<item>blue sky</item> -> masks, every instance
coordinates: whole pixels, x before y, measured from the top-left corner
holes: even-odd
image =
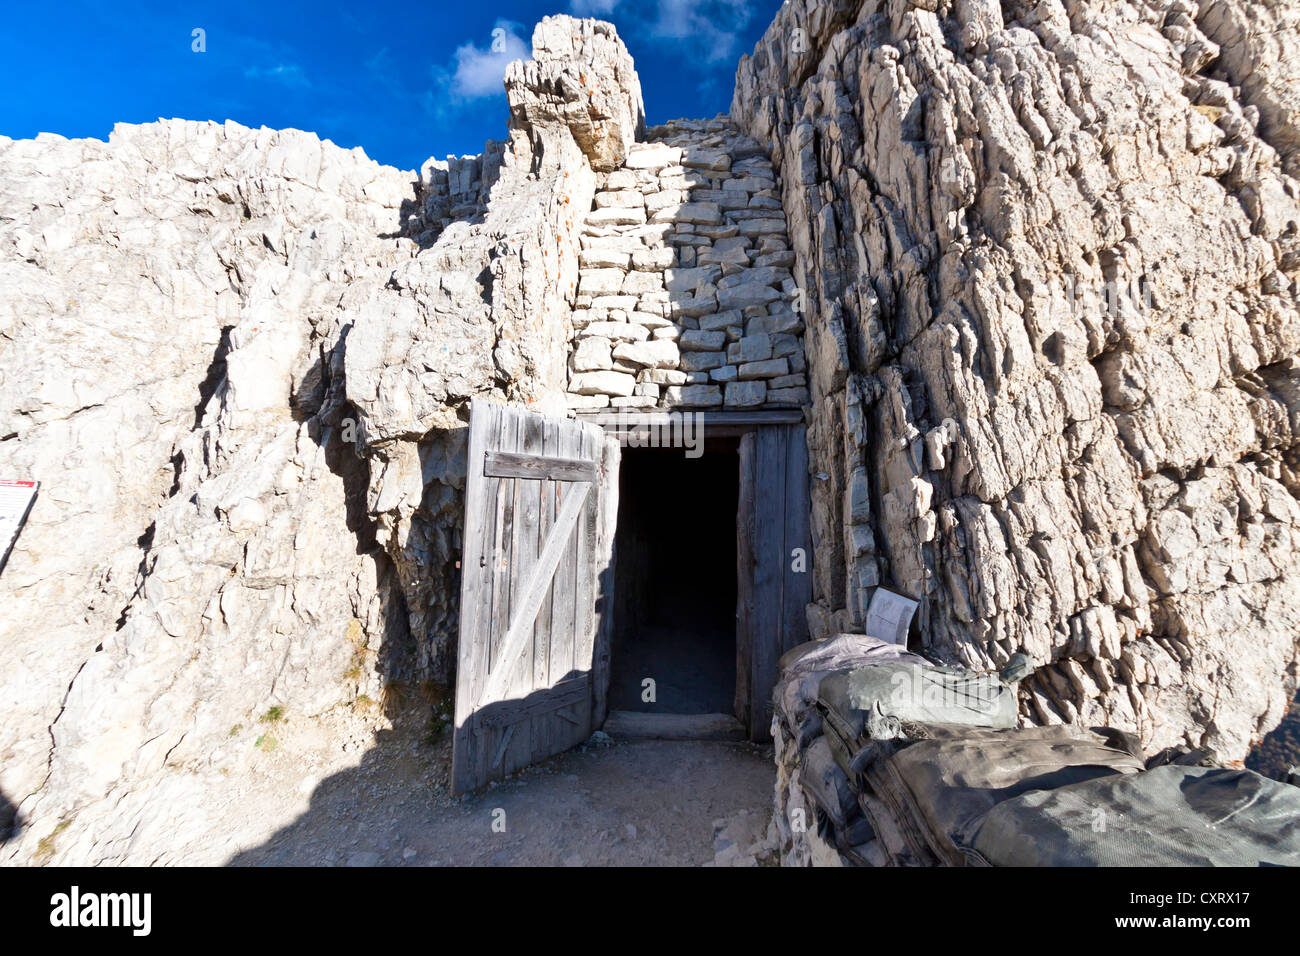
[[[681,116],[711,116],[729,108],[737,59],[751,50],[780,6],[780,0],[556,0],[545,3],[499,1],[446,3],[376,0],[345,3],[226,0],[212,3],[9,3],[0,22],[0,134],[22,139],[46,131],[73,137],[106,138],[114,123],[174,117],[306,129],[345,147],[361,146],[375,160],[404,168],[417,168],[426,157],[479,152],[486,138],[504,139],[508,113],[502,83],[505,62],[529,54],[532,26],[546,14],[565,12],[612,20],[635,58],[650,124]],[[195,29],[202,30],[204,52],[195,52]]]

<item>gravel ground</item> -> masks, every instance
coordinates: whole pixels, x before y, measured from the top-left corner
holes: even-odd
[[[457,800],[449,796],[450,739],[427,743],[417,720],[379,729],[368,746],[355,738],[350,752],[361,758],[323,777],[312,771],[324,721],[313,720],[304,728],[282,727],[275,753],[266,754],[260,782],[229,808],[233,818],[245,807],[257,807],[261,819],[289,819],[271,834],[250,845],[248,827],[231,865],[753,865],[773,862],[765,843],[774,784],[771,748],[744,744],[658,741],[586,746],[558,756],[478,793]]]

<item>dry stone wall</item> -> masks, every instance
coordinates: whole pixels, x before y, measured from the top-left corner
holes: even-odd
[[[731,116],[745,133],[773,145],[799,283],[805,294],[812,410],[813,518],[816,564],[813,634],[855,628],[878,582],[919,599],[918,643],[937,657],[983,671],[1024,650],[1037,668],[1020,693],[1025,722],[1105,724],[1139,731],[1151,751],[1185,743],[1235,760],[1281,718],[1295,690],[1300,643],[1300,298],[1300,186],[1294,178],[1297,81],[1294,3],[1170,2],[791,0],[738,71]]]
[[[647,142],[632,145],[623,167],[603,175],[582,229],[579,282],[572,320],[574,336],[569,362],[568,405],[573,409],[745,409],[802,406],[808,399],[796,288],[790,269],[793,262],[773,170],[759,145],[722,117],[709,121],[675,121],[651,131]]]

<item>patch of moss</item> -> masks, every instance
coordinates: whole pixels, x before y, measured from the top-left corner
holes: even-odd
[[[358,648],[354,651],[349,665],[343,675],[345,680],[358,680],[362,675],[366,658],[364,649]]]
[[[272,706],[259,718],[260,722],[273,724],[281,721],[285,715],[282,707],[278,705]]]
[[[256,740],[254,746],[258,749],[268,753],[274,750],[278,744],[277,738],[268,734],[264,734],[259,736]]]
[[[452,701],[448,698],[442,698],[434,702],[429,719],[425,727],[424,739],[426,744],[433,745],[437,744],[451,727],[453,723]]]
[[[55,850],[56,837],[69,827],[72,819],[64,818],[56,825],[53,830],[39,841],[36,850],[36,858],[43,863],[47,862],[54,856]]]
[[[236,724],[231,727],[228,736],[232,738],[236,736],[241,732],[243,728],[243,724]]]

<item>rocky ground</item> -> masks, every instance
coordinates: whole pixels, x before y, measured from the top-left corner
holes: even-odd
[[[1262,740],[1245,761],[1248,768],[1276,779],[1283,779],[1291,767],[1300,767],[1300,700],[1292,702],[1289,712],[1280,724]]]
[[[227,834],[222,841],[200,840],[169,862],[249,865],[754,865],[763,859],[774,774],[770,749],[744,744],[657,741],[635,744],[593,743],[540,764],[504,782],[458,800],[449,796],[450,734],[432,740],[417,707],[394,719],[340,711],[320,718],[284,719],[240,730],[232,740],[250,756],[238,789],[217,797],[218,809],[206,832]]]

